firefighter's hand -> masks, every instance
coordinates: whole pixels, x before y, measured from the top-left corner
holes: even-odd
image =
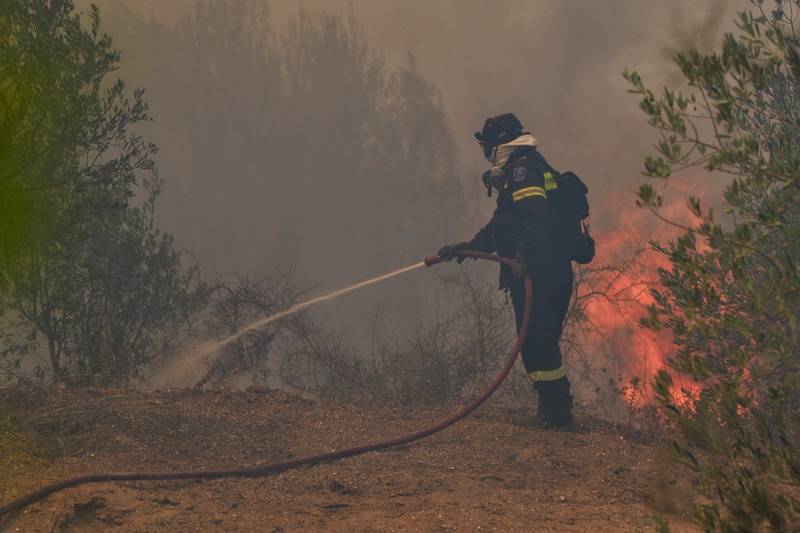
[[[518,253],[515,257],[510,267],[514,275],[523,280],[527,272],[527,264],[523,257]]]
[[[464,259],[464,257],[457,257],[456,254],[457,252],[468,249],[468,244],[464,242],[448,245],[443,246],[437,253],[440,258],[445,261],[450,261],[456,257],[458,263],[461,263]]]

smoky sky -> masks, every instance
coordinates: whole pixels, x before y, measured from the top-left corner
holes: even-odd
[[[502,0],[495,2],[472,0],[308,0],[298,1],[265,0],[277,31],[301,9],[312,14],[320,10],[355,16],[363,25],[373,47],[385,53],[390,64],[403,62],[412,53],[421,72],[440,89],[458,150],[459,169],[466,179],[479,176],[485,165],[471,135],[489,115],[514,111],[540,141],[542,151],[557,168],[571,168],[587,179],[597,196],[628,194],[640,179],[641,161],[655,139],[620,73],[627,68],[639,70],[655,88],[676,78],[677,70],[669,55],[685,46],[710,47],[719,42],[723,31],[732,30],[735,12],[750,7],[748,0],[675,0],[668,2],[632,0],[601,2],[566,2],[559,0]],[[128,0],[125,4],[135,12],[174,25],[197,0]],[[95,0],[101,8],[121,0]],[[162,141],[162,150],[171,148]],[[491,210],[490,201],[483,213]],[[464,228],[469,234],[475,227]]]
[[[669,55],[686,46],[710,47],[720,43],[722,32],[732,30],[735,12],[750,6],[746,0],[620,0],[597,2],[550,0],[305,0],[301,2],[274,0],[265,3],[273,33],[280,34],[300,10],[313,16],[322,10],[358,19],[373,50],[384,55],[387,65],[404,65],[412,56],[418,72],[438,89],[454,144],[455,171],[467,191],[474,186],[474,194],[453,190],[467,215],[455,225],[442,225],[441,242],[467,240],[490,216],[494,204],[482,194],[479,177],[486,166],[472,136],[487,116],[513,111],[540,142],[541,151],[556,169],[576,171],[590,187],[595,231],[615,231],[620,210],[636,209],[634,191],[641,181],[642,161],[656,139],[621,73],[626,68],[638,70],[654,89],[681,79]],[[178,194],[179,184],[191,169],[182,165],[182,157],[162,156],[159,170],[166,180],[160,222],[177,240],[215,268],[248,272],[262,269],[271,259],[259,260],[259,251],[246,256],[231,252],[230,245],[244,246],[234,235],[251,234],[256,242],[259,234],[237,204],[215,206],[228,222],[211,236],[196,230],[204,214],[193,205],[191,194]],[[405,260],[392,255],[391,264],[375,259],[388,247],[391,236],[376,235],[372,241],[362,241],[356,249],[342,241],[340,253],[357,257],[332,273],[322,258],[313,265],[280,265],[298,270],[308,280],[332,287],[379,272],[382,268],[402,266],[437,251],[428,240],[418,249],[404,247]],[[139,17],[177,28],[195,0],[94,0],[104,12],[123,6]],[[157,113],[185,98],[204,94],[200,90],[183,94],[170,94],[153,101],[155,139],[163,155],[203,147],[187,147],[187,141],[159,134]],[[135,36],[124,44],[122,75],[128,58],[142,70],[142,58],[136,58]],[[357,192],[339,209],[343,215],[361,209]],[[297,248],[314,242],[296,234]],[[393,290],[402,290],[402,282],[396,281]],[[391,299],[391,288],[381,295]],[[105,28],[114,38],[114,26]]]

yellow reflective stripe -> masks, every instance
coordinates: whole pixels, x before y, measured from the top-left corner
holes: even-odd
[[[513,201],[518,201],[530,197],[535,196],[539,196],[547,198],[545,191],[542,187],[535,186],[531,186],[518,190],[513,193]]]
[[[553,381],[562,378],[566,376],[565,368],[562,366],[553,370],[543,370],[533,371],[529,372],[529,376],[531,380],[535,382],[546,381]]]
[[[545,183],[545,190],[549,191],[550,190],[557,189],[558,187],[557,183],[552,173],[548,171],[544,173]]]

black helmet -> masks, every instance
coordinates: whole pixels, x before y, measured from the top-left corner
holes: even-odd
[[[521,123],[513,113],[507,113],[493,117],[487,118],[481,131],[475,133],[475,137],[484,149],[487,158],[489,157],[492,149],[501,144],[509,142],[519,136],[522,132],[523,128]]]

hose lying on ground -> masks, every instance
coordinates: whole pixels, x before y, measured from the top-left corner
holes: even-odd
[[[454,415],[426,429],[384,441],[311,456],[302,457],[283,462],[244,468],[212,470],[141,473],[137,472],[123,473],[103,473],[83,475],[63,480],[40,488],[16,499],[0,508],[0,527],[4,517],[56,492],[83,484],[118,481],[153,481],[207,479],[213,479],[229,477],[257,477],[302,466],[328,462],[410,443],[443,430],[466,417],[486,401],[497,389],[505,379],[512,368],[526,336],[531,312],[532,296],[531,279],[527,275],[524,281],[525,291],[525,305],[523,322],[515,344],[510,352],[504,367],[491,384],[482,394]],[[456,255],[510,264],[511,259],[481,252],[461,251]],[[425,265],[431,266],[443,260],[437,256],[426,258]]]

